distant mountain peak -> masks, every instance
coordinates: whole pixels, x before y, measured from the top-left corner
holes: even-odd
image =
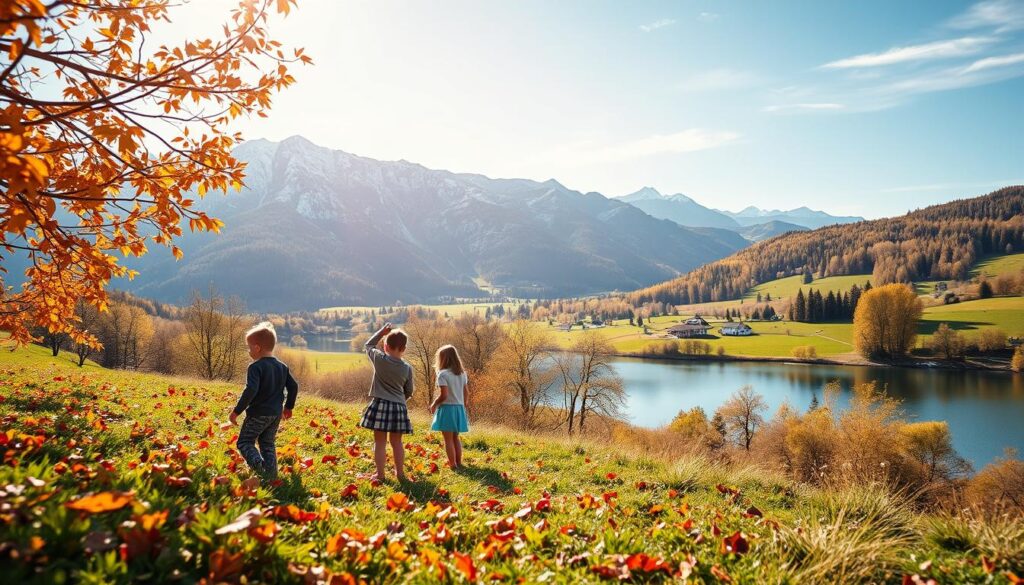
[[[803,206],[791,210],[767,209],[762,209],[755,206],[749,206],[738,212],[723,211],[721,212],[735,219],[745,226],[776,221],[792,224],[812,229],[838,223],[852,223],[865,219],[858,216],[835,216],[823,211],[816,210]]]
[[[652,187],[646,186],[635,192],[621,197],[619,199],[626,202],[632,202],[646,200],[660,200],[665,197],[656,189]]]
[[[677,193],[669,196],[664,197],[672,201],[687,203],[697,203],[693,199],[681,193]]]

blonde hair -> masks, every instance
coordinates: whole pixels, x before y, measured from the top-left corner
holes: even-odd
[[[246,332],[245,339],[259,345],[262,350],[273,350],[276,344],[277,339],[276,332],[272,323],[267,320],[258,324]]]
[[[447,369],[457,375],[461,375],[464,371],[464,369],[459,354],[454,346],[449,344],[438,349],[435,359],[435,370],[439,372],[442,370]]]

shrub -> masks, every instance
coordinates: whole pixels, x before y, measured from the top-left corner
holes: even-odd
[[[933,353],[940,355],[948,360],[958,359],[963,357],[965,352],[966,343],[962,335],[958,332],[952,329],[945,323],[940,323],[936,331],[933,335],[930,344]]]
[[[986,466],[968,482],[964,495],[968,503],[978,509],[991,512],[1019,514],[1024,513],[1024,462],[1019,459],[1015,451],[1009,449],[1005,456]]]
[[[798,346],[793,348],[791,352],[792,357],[803,359],[812,359],[817,357],[816,347],[811,345],[804,346]]]
[[[1006,347],[1007,336],[1004,330],[997,329],[984,329],[977,338],[976,343],[979,350],[983,352],[993,352],[1002,350]]]
[[[1013,356],[1011,360],[1011,369],[1016,372],[1024,372],[1024,345],[1019,345],[1015,350]]]

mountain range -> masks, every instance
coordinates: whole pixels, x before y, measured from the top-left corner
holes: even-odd
[[[247,163],[246,185],[239,194],[209,196],[198,201],[199,208],[226,222],[220,234],[184,234],[179,243],[185,258],[177,263],[168,254],[150,253],[132,264],[141,274],[125,286],[133,292],[162,301],[182,302],[192,290],[213,283],[222,293],[241,296],[252,310],[291,311],[338,305],[367,305],[435,301],[454,296],[480,296],[482,283],[519,296],[570,296],[639,288],[669,279],[748,246],[750,242],[734,230],[711,227],[689,227],[652,216],[626,202],[566,188],[555,180],[493,179],[480,175],[434,170],[406,161],[386,162],[320,147],[299,136],[279,142],[252,140],[238,147],[233,155]]]
[[[637,191],[619,198],[655,217],[670,220],[688,227],[714,227],[733,230],[752,237],[747,238],[756,241],[793,230],[814,229],[828,225],[859,222],[865,218],[853,216],[834,216],[824,212],[802,207],[786,211],[778,210],[764,210],[750,206],[737,213],[705,207],[684,194],[664,195],[653,187],[644,187]],[[757,229],[745,230],[753,226],[765,226]]]

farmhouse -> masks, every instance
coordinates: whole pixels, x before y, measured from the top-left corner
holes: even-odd
[[[709,323],[698,315],[681,323],[674,325],[667,329],[667,333],[678,338],[687,338],[703,336],[707,335],[710,329]]]
[[[745,323],[729,323],[720,328],[719,330],[722,335],[729,336],[748,336],[753,334],[753,330]]]

